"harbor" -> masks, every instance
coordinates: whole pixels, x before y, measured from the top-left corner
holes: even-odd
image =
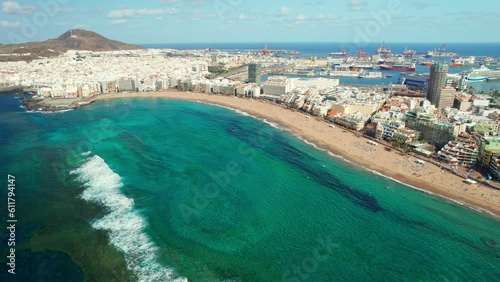
[[[293,64],[279,66],[273,65],[267,68],[263,68],[263,72],[270,77],[276,75],[285,75],[289,77],[314,77],[341,78],[341,84],[357,85],[381,85],[410,83],[409,86],[417,86],[423,89],[426,82],[422,81],[416,84],[412,84],[412,80],[421,80],[429,75],[429,67],[434,64],[444,64],[449,66],[449,78],[455,81],[464,80],[463,89],[470,87],[478,91],[491,91],[500,90],[500,73],[499,58],[487,56],[462,56],[455,52],[446,52],[446,45],[429,51],[417,51],[406,48],[399,54],[393,54],[390,48],[385,43],[381,43],[373,54],[369,54],[363,49],[359,49],[355,54],[351,54],[344,49],[328,53],[326,57],[322,58],[314,56],[307,58],[303,57],[295,59]],[[270,56],[274,54],[271,49],[264,52]]]

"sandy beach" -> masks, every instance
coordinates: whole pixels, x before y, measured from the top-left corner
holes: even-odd
[[[171,92],[149,92],[147,93],[130,93],[106,94],[97,96],[98,100],[105,99],[138,97],[143,98],[149,97],[178,99],[200,101],[223,105],[239,109],[259,117],[277,122],[292,130],[319,147],[326,149],[366,168],[375,171],[421,190],[432,193],[468,206],[496,218],[500,218],[500,191],[478,184],[466,184],[464,179],[448,172],[442,172],[438,166],[428,163],[421,165],[417,164],[415,157],[400,153],[394,150],[387,151],[382,144],[372,145],[367,143],[368,139],[354,134],[336,125],[332,129],[327,122],[313,117],[309,117],[304,113],[292,111],[273,104],[261,101],[216,95],[210,95],[199,93]]]

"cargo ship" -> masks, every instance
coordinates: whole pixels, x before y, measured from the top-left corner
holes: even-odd
[[[416,68],[415,64],[395,64],[393,65],[380,65],[380,69],[382,70],[399,71],[415,71],[416,69]]]

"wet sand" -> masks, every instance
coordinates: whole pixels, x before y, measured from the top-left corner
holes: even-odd
[[[353,133],[336,125],[332,128],[327,121],[313,117],[309,117],[304,113],[283,108],[277,105],[258,100],[245,99],[218,95],[209,95],[201,93],[177,92],[126,93],[98,95],[97,100],[106,99],[134,97],[167,98],[200,101],[222,105],[236,108],[262,118],[277,122],[292,130],[317,146],[326,149],[350,161],[426,192],[435,194],[475,209],[496,218],[500,218],[500,191],[480,184],[466,184],[464,179],[449,172],[441,170],[438,166],[428,163],[421,165],[416,163],[417,158],[391,150],[387,150],[382,144],[372,145],[367,143],[368,139]]]

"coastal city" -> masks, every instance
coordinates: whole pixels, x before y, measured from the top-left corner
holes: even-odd
[[[244,281],[384,281],[500,281],[500,38],[494,30],[500,23],[500,1],[486,0],[476,3],[448,0],[328,1],[154,0],[130,1],[0,0],[0,173],[4,179],[0,200],[7,204],[0,214],[4,225],[0,234],[0,281],[136,281],[146,282]]]
[[[326,58],[300,58],[297,51],[270,50],[266,47],[258,51],[153,49],[100,52],[70,50],[58,57],[41,59],[31,61],[3,62],[0,74],[0,86],[4,88],[23,88],[32,91],[32,96],[25,104],[31,111],[54,111],[70,109],[93,102],[96,96],[106,94],[141,92],[158,92],[171,90],[199,93],[216,94],[269,101],[321,118],[379,141],[386,142],[399,149],[424,157],[465,178],[471,183],[482,182],[493,187],[500,187],[493,182],[500,179],[500,126],[499,99],[494,93],[484,94],[476,93],[470,86],[479,81],[495,81],[500,78],[500,70],[496,70],[498,59],[484,58],[477,63],[474,57],[457,57],[456,53],[446,52],[445,47],[419,55],[413,50],[407,50],[402,54],[394,54],[382,43],[375,54],[369,56],[362,49],[352,58],[345,52],[333,52]],[[383,85],[339,84],[342,77],[356,77],[360,79],[381,78],[385,76],[380,70],[388,70],[399,76],[400,83]],[[465,65],[471,66],[471,70],[451,75],[449,69]],[[415,74],[415,64],[429,66],[429,74]],[[429,64],[431,59],[440,61]],[[415,58],[426,61],[420,63]],[[267,80],[261,80],[267,74]]]

